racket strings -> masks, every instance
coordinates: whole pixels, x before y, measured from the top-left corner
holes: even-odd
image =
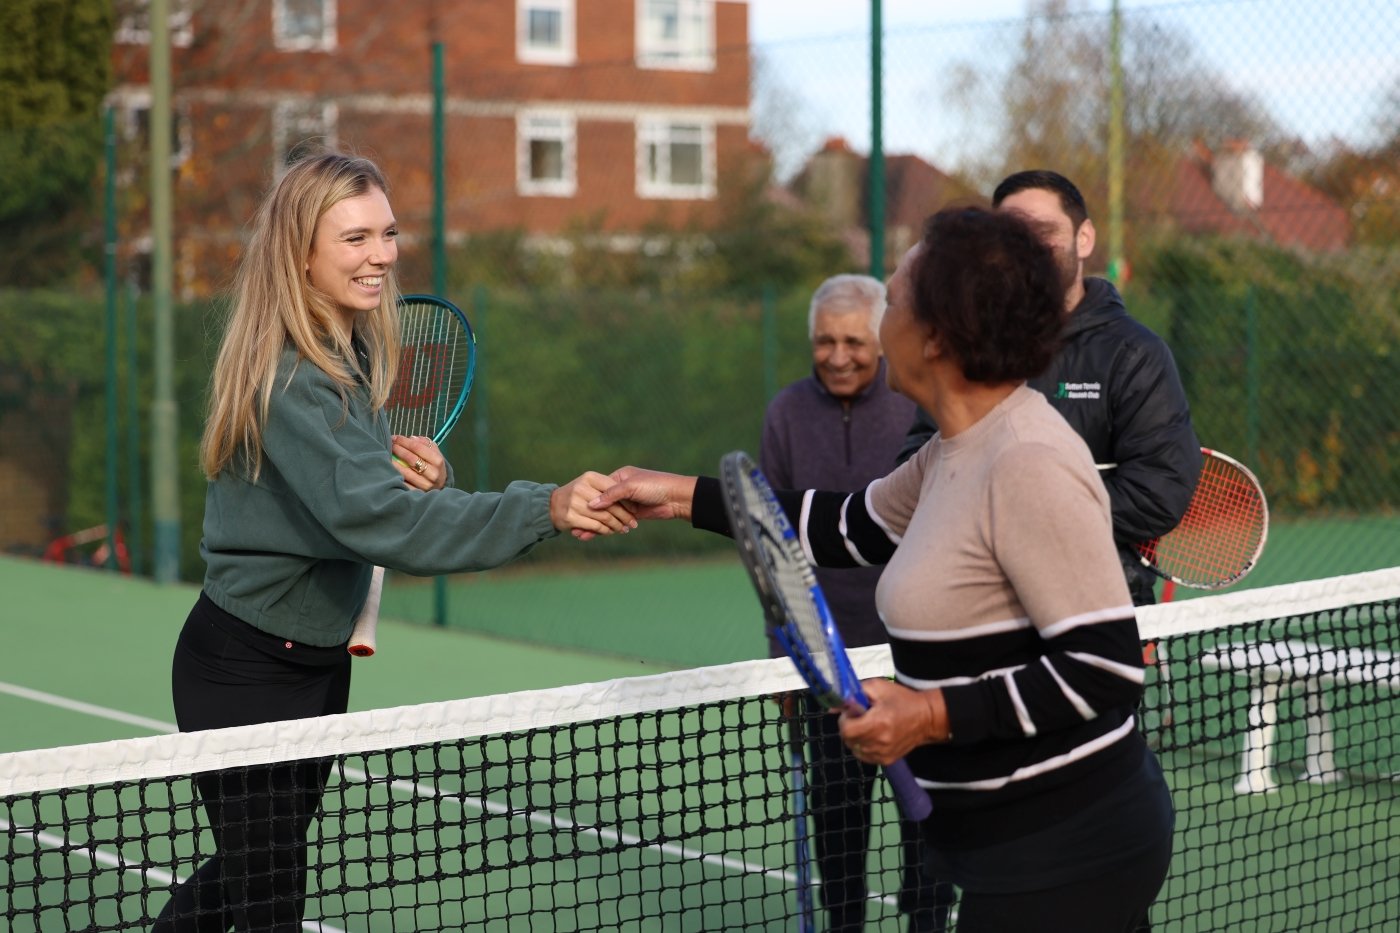
[[[781,553],[774,555],[774,575],[792,627],[813,667],[834,691],[840,685],[840,671],[828,644],[824,622],[814,608],[812,592],[817,584],[800,552],[800,546],[794,538],[777,537],[782,542]]]
[[[394,433],[433,437],[446,425],[470,370],[471,352],[469,338],[451,312],[435,305],[406,302],[400,308],[402,343],[398,378],[385,409]]]
[[[1253,479],[1231,464],[1215,458],[1207,458],[1191,504],[1177,527],[1145,548],[1147,555],[1159,568],[1175,577],[1203,583],[1233,579],[1250,566],[1258,554],[1266,533],[1267,510],[1262,495]]]

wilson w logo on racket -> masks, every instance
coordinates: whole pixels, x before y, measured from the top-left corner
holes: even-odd
[[[721,484],[733,534],[769,625],[818,703],[828,709],[839,709],[856,716],[870,707],[814,574],[793,529],[764,475],[742,450],[726,454],[720,465]],[[902,812],[907,819],[922,820],[930,814],[932,804],[903,759],[884,768]]]
[[[445,400],[441,391],[450,348],[444,344],[428,344],[419,346],[406,346],[401,349],[398,377],[392,389],[392,393],[386,404],[389,409],[419,409]]]

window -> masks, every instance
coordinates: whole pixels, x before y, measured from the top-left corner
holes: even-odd
[[[694,70],[712,70],[714,66],[714,0],[637,0],[637,62],[640,67]]]
[[[575,0],[517,0],[517,59],[524,63],[570,65],[576,61],[575,35]]]
[[[117,5],[118,23],[114,39],[119,44],[148,45],[150,40],[149,0],[126,0]],[[190,47],[193,39],[192,17],[189,0],[173,0],[169,8],[168,24],[171,44],[177,47]]]
[[[288,165],[312,151],[335,146],[338,112],[334,104],[317,101],[294,101],[278,102],[273,114],[274,176],[280,179]]]
[[[695,119],[675,119],[650,117],[639,120],[637,127],[637,189],[639,196],[657,198],[712,198],[715,193],[714,127],[710,121]]]
[[[517,116],[517,169],[518,189],[522,195],[536,195],[570,197],[576,193],[576,122],[572,114],[540,112],[524,112]]]
[[[141,147],[143,151],[149,151],[150,141],[150,111],[151,103],[149,93],[127,93],[122,101],[121,120],[121,130],[123,138]],[[170,163],[172,169],[178,169],[191,154],[190,122],[185,108],[176,104],[171,111],[171,134]]]
[[[116,111],[116,129],[124,149],[133,156],[120,155],[118,161],[117,175],[119,186],[146,184],[144,173],[148,171],[151,143],[151,94],[146,88],[125,87],[113,91],[110,99]],[[176,174],[192,154],[192,125],[187,105],[174,101],[171,110],[170,167]]]
[[[309,50],[330,50],[336,48],[336,9],[335,0],[273,0],[273,20],[274,42],[277,48],[286,51]]]

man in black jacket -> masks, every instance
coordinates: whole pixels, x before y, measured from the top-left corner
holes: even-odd
[[[1082,196],[1073,182],[1054,172],[1040,170],[1015,173],[996,186],[993,207],[1022,213],[1054,248],[1065,279],[1067,316],[1063,346],[1048,370],[1029,384],[1044,394],[1088,445],[1101,470],[1111,503],[1115,539],[1135,605],[1155,603],[1155,577],[1138,559],[1135,544],[1170,531],[1185,513],[1200,473],[1202,458],[1182,384],[1169,348],[1155,333],[1129,316],[1115,287],[1105,279],[1083,277],[1084,263],[1094,250],[1095,232]],[[925,412],[919,411],[897,460],[902,462],[918,450],[937,429]]]

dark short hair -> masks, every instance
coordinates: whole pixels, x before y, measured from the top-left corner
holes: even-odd
[[[1071,220],[1076,231],[1088,217],[1087,205],[1079,189],[1066,177],[1056,172],[1042,169],[1022,171],[1008,176],[994,189],[992,201],[994,207],[999,207],[1006,198],[1022,191],[1035,189],[1048,191],[1056,194],[1065,213]]]
[[[941,210],[926,221],[921,250],[912,260],[910,273],[913,313],[931,329],[962,365],[963,374],[971,381],[994,383],[1025,380],[1043,373],[1059,347],[1064,311],[1064,289],[1052,250],[1018,215],[969,207]]]

